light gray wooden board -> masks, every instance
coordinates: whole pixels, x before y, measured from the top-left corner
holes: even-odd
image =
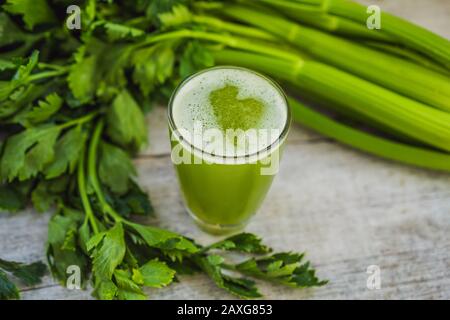
[[[329,279],[331,283],[322,289],[295,290],[261,283],[261,290],[268,299],[450,299],[450,175],[412,168],[369,156],[335,143],[312,132],[295,125],[290,134],[280,171],[262,208],[246,229],[262,236],[268,244],[278,250],[308,251],[307,257],[313,261],[320,277]],[[202,243],[209,243],[217,238],[199,231],[184,211],[170,159],[164,108],[157,108],[148,116],[150,145],[136,161],[142,186],[148,191],[159,218],[158,224],[197,239]],[[0,216],[0,257],[20,261],[43,260],[49,214],[40,214],[27,210],[18,214]],[[394,1],[361,1],[368,4],[380,4],[382,8],[407,18],[450,38],[450,0],[398,0]],[[233,297],[216,288],[205,276],[183,277],[182,282],[163,289],[147,291],[152,299],[228,299]],[[47,276],[41,285],[22,289],[23,299],[90,299],[90,291],[64,289]],[[381,269],[382,289],[368,291],[366,268],[370,265],[378,265]]]

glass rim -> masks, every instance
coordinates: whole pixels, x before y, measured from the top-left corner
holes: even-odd
[[[257,157],[262,154],[269,154],[272,149],[276,149],[286,137],[289,131],[291,120],[291,112],[286,95],[280,85],[271,78],[256,71],[243,67],[228,65],[220,65],[203,69],[187,77],[179,83],[171,95],[168,106],[168,121],[172,134],[175,133],[177,138],[181,144],[185,143],[193,150],[214,158],[227,159],[248,159],[253,157]],[[194,78],[209,71],[216,70],[218,69],[227,69],[242,70],[253,74],[265,80],[276,89],[283,99],[286,111],[286,118],[283,129],[275,141],[266,147],[253,153],[241,155],[218,155],[203,150],[185,139],[182,135],[177,133],[178,129],[173,118],[173,103],[175,98],[180,90],[187,83]]]

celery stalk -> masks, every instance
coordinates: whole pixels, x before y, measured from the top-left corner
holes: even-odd
[[[450,42],[444,38],[424,28],[388,13],[382,11],[381,20],[381,30],[385,33],[390,35],[402,44],[410,48],[418,51],[440,63],[448,69],[450,69]],[[342,17],[356,22],[362,25],[366,25],[367,17],[368,19],[367,7],[350,0],[292,0],[293,5],[297,5],[303,8],[310,6],[313,11],[320,10],[325,13]],[[272,0],[275,5],[277,0]]]
[[[277,38],[273,35],[262,30],[249,27],[242,25],[236,24],[222,20],[217,18],[204,15],[192,15],[192,21],[196,23],[201,24],[223,31],[227,31],[239,35],[260,39],[262,40],[277,41]]]
[[[260,0],[260,1],[280,10],[285,15],[298,22],[326,31],[348,36],[363,38],[381,41],[395,42],[395,39],[381,30],[370,30],[365,25],[343,17],[334,16],[324,12],[322,8],[290,1],[282,0]]]
[[[398,45],[388,43],[384,43],[375,41],[366,41],[365,44],[370,47],[383,51],[387,53],[393,54],[403,58],[406,58],[413,62],[421,65],[429,69],[443,74],[450,77],[450,71],[448,70],[440,64],[418,52]]]
[[[207,41],[211,41],[223,44],[233,48],[238,48],[255,52],[263,52],[268,55],[291,61],[297,61],[302,59],[299,53],[292,50],[285,49],[281,49],[279,43],[260,41],[256,39],[250,39],[245,37],[241,37],[229,34],[223,34],[199,30],[181,29],[182,30],[177,30],[148,36],[145,40],[139,43],[134,46],[135,49],[154,44],[159,42],[177,39],[189,38]]]
[[[414,147],[404,144],[381,138],[362,131],[357,130],[333,120],[305,106],[296,100],[289,98],[289,103],[294,121],[295,121],[313,130],[347,145],[368,153],[388,159],[398,161],[407,164],[425,168],[450,172],[450,155],[444,153],[428,150],[424,148]]]
[[[403,19],[390,14],[383,12],[381,18],[381,26],[382,30],[398,39],[404,45],[413,49],[417,50],[443,64],[448,69],[450,69],[450,42],[444,38],[424,28],[409,22]],[[365,6],[358,4],[352,1],[344,0],[329,0],[321,1],[322,5],[327,4],[326,11],[336,15],[351,19],[357,22],[365,24],[368,16]]]
[[[322,61],[333,65],[409,97],[443,110],[450,111],[450,78],[440,73],[433,71],[409,61],[358,44],[314,29],[302,26],[278,16],[255,11],[243,6],[231,5],[222,8],[222,12],[240,21],[254,25],[279,36]]]
[[[419,102],[412,100],[369,82],[324,64],[307,60],[297,63],[263,55],[232,50],[222,50],[213,53],[218,63],[233,64],[253,68],[286,81],[297,87],[301,92],[305,90],[313,95],[325,97],[328,101],[333,102],[351,111],[362,115],[416,140],[446,151],[450,151],[450,114],[430,107]]]

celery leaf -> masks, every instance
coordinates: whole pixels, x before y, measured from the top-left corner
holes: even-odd
[[[18,14],[23,16],[23,19],[28,29],[33,29],[37,25],[45,23],[51,23],[55,22],[55,16],[53,12],[48,4],[46,0],[7,0],[7,3],[2,7],[7,11],[14,14]]]
[[[128,154],[124,150],[109,143],[104,142],[100,144],[100,152],[99,175],[102,182],[111,189],[112,192],[119,194],[123,194],[129,190],[130,182],[130,178],[133,178],[137,175],[136,170]]]
[[[154,259],[149,261],[145,264],[139,268],[139,274],[141,277],[142,284],[149,287],[160,288],[166,286],[171,283],[175,275],[175,271],[168,267],[166,263]]]
[[[107,131],[112,140],[122,146],[128,146],[135,150],[139,150],[147,143],[147,130],[144,115],[138,104],[132,96],[127,90],[123,90],[117,95],[107,113],[107,124],[108,126]]]

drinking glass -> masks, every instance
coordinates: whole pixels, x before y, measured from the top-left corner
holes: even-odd
[[[260,207],[271,185],[278,166],[284,143],[289,130],[291,119],[290,112],[286,97],[279,85],[272,80],[254,71],[239,67],[221,66],[203,70],[185,79],[176,89],[173,93],[169,103],[168,114],[169,133],[171,138],[172,156],[187,211],[202,229],[210,233],[221,234],[233,232],[241,230]],[[274,142],[263,149],[253,153],[229,156],[230,155],[219,155],[207,152],[189,142],[183,135],[182,128],[178,128],[174,120],[174,104],[181,89],[196,77],[215,70],[229,68],[250,72],[270,84],[282,98],[285,115],[285,122]],[[174,152],[180,155],[180,149],[184,159],[190,159],[190,161],[174,161]]]

